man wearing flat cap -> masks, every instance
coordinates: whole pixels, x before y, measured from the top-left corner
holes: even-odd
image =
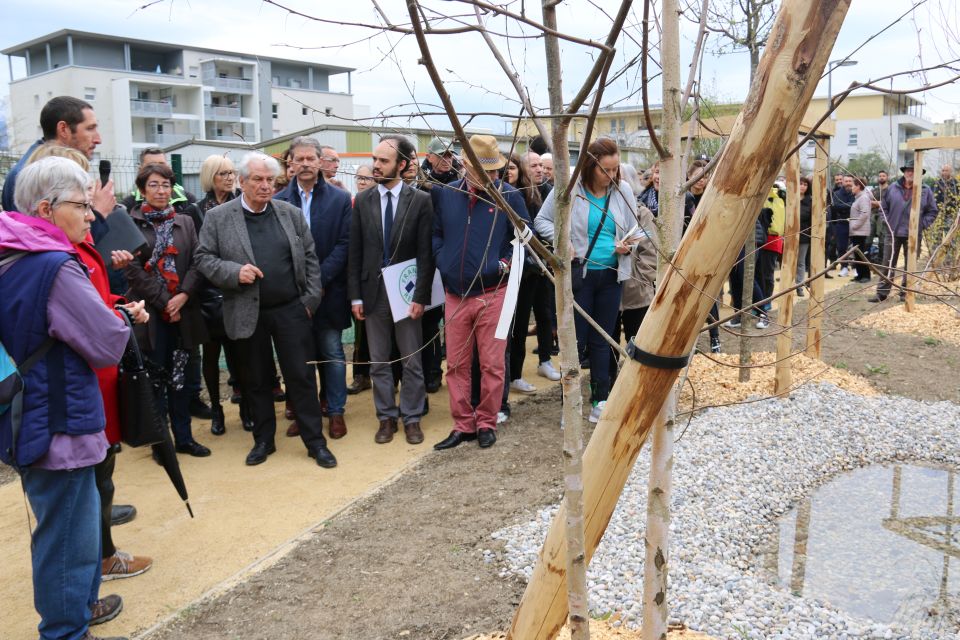
[[[453,448],[466,441],[476,440],[482,449],[495,444],[497,415],[504,387],[506,341],[494,337],[503,305],[513,250],[513,227],[505,212],[498,207],[483,187],[482,172],[486,173],[514,211],[530,223],[521,193],[497,177],[507,162],[492,135],[474,135],[468,143],[479,161],[479,166],[472,166],[464,156],[465,177],[448,185],[433,187],[434,217],[433,250],[446,293],[445,304],[445,324],[447,343],[447,383],[454,429],[447,438],[434,446],[439,450]],[[480,366],[480,401],[474,410],[471,401],[471,373],[475,345],[478,353]]]
[[[435,136],[428,145],[426,157],[423,161],[421,168],[424,179],[420,181],[419,188],[428,193],[435,187],[451,183],[461,178],[462,166],[453,153],[451,140]],[[422,320],[423,346],[420,352],[421,356],[426,389],[428,393],[436,393],[442,386],[442,347],[440,337],[440,322],[443,318],[444,311],[442,305],[424,312]]]
[[[875,295],[868,300],[875,303],[883,301],[889,294],[901,252],[904,258],[904,263],[900,296],[901,302],[905,298],[907,252],[910,212],[913,195],[914,167],[913,162],[909,162],[900,168],[903,176],[884,192],[882,198],[882,213],[886,220],[881,222],[887,229],[888,238],[893,235],[884,245],[881,267],[886,269],[886,277],[881,279]],[[932,190],[926,186],[922,186],[920,201],[920,234],[934,222],[939,212]],[[916,250],[919,256],[920,245],[918,241]]]

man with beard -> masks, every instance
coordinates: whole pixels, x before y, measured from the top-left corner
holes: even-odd
[[[402,419],[407,444],[421,444],[424,438],[420,423],[426,397],[421,359],[417,355],[423,340],[421,318],[430,301],[434,269],[432,250],[433,211],[430,196],[405,182],[401,177],[412,167],[416,167],[416,149],[404,136],[386,135],[373,151],[373,175],[378,187],[359,193],[355,200],[350,231],[348,270],[348,287],[354,318],[364,321],[369,346],[374,400],[379,426],[374,439],[377,444],[389,443],[398,429],[398,420]],[[416,260],[417,276],[407,317],[395,323],[382,274],[382,268],[412,259]],[[390,362],[394,336],[403,364],[402,382],[398,408]]]
[[[327,183],[322,157],[331,150],[312,138],[303,135],[291,141],[291,163],[297,168],[296,179],[274,198],[289,203],[300,209],[312,236],[316,257],[319,261],[323,296],[313,318],[316,359],[320,361],[322,395],[326,402],[330,438],[337,439],[343,437],[347,430],[344,415],[346,399],[346,364],[341,338],[342,331],[350,326],[350,310],[347,295],[346,271],[351,215],[351,198],[349,193]],[[294,422],[286,433],[291,437],[298,435],[298,424]]]

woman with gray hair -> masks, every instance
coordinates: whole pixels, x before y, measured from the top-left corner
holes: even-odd
[[[101,576],[99,500],[93,467],[104,458],[109,444],[104,434],[105,418],[95,370],[119,363],[130,335],[127,326],[102,300],[80,264],[74,244],[84,241],[94,217],[89,198],[90,178],[76,163],[64,158],[50,157],[27,166],[19,175],[14,196],[19,211],[0,213],[0,297],[4,307],[0,319],[0,340],[18,366],[22,377],[22,412],[4,411],[0,417],[0,460],[16,468],[37,521],[31,543],[35,608],[40,616],[40,638],[87,637],[91,616],[102,618],[105,610],[116,616],[122,606],[118,595],[98,600]]]

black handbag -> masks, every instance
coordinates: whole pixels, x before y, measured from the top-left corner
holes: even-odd
[[[592,238],[584,258],[574,258],[571,262],[571,275],[572,291],[575,294],[582,288],[586,270],[586,266],[593,249],[604,226],[609,206],[610,195],[609,192],[605,200],[600,223]]]
[[[211,285],[201,288],[199,296],[201,315],[205,323],[208,332],[213,340],[222,340],[226,338],[223,314],[223,295],[221,290]]]
[[[121,438],[123,443],[131,447],[139,447],[163,442],[166,436],[166,424],[162,416],[158,414],[152,381],[147,370],[128,315],[125,312],[121,314],[131,330],[126,350],[119,367],[119,405]]]

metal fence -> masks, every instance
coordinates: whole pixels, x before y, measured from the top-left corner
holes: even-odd
[[[111,174],[117,199],[121,200],[135,189],[135,180],[139,167],[139,157],[102,157],[96,156],[91,163],[91,174],[96,180],[98,176],[98,165],[100,160],[109,160],[111,164]],[[188,191],[202,198],[199,175],[202,162],[198,160],[176,160],[176,154],[171,154],[170,161],[175,167],[179,161],[182,177],[182,185]],[[4,182],[11,167],[19,160],[20,156],[6,152],[0,152],[0,186]]]

